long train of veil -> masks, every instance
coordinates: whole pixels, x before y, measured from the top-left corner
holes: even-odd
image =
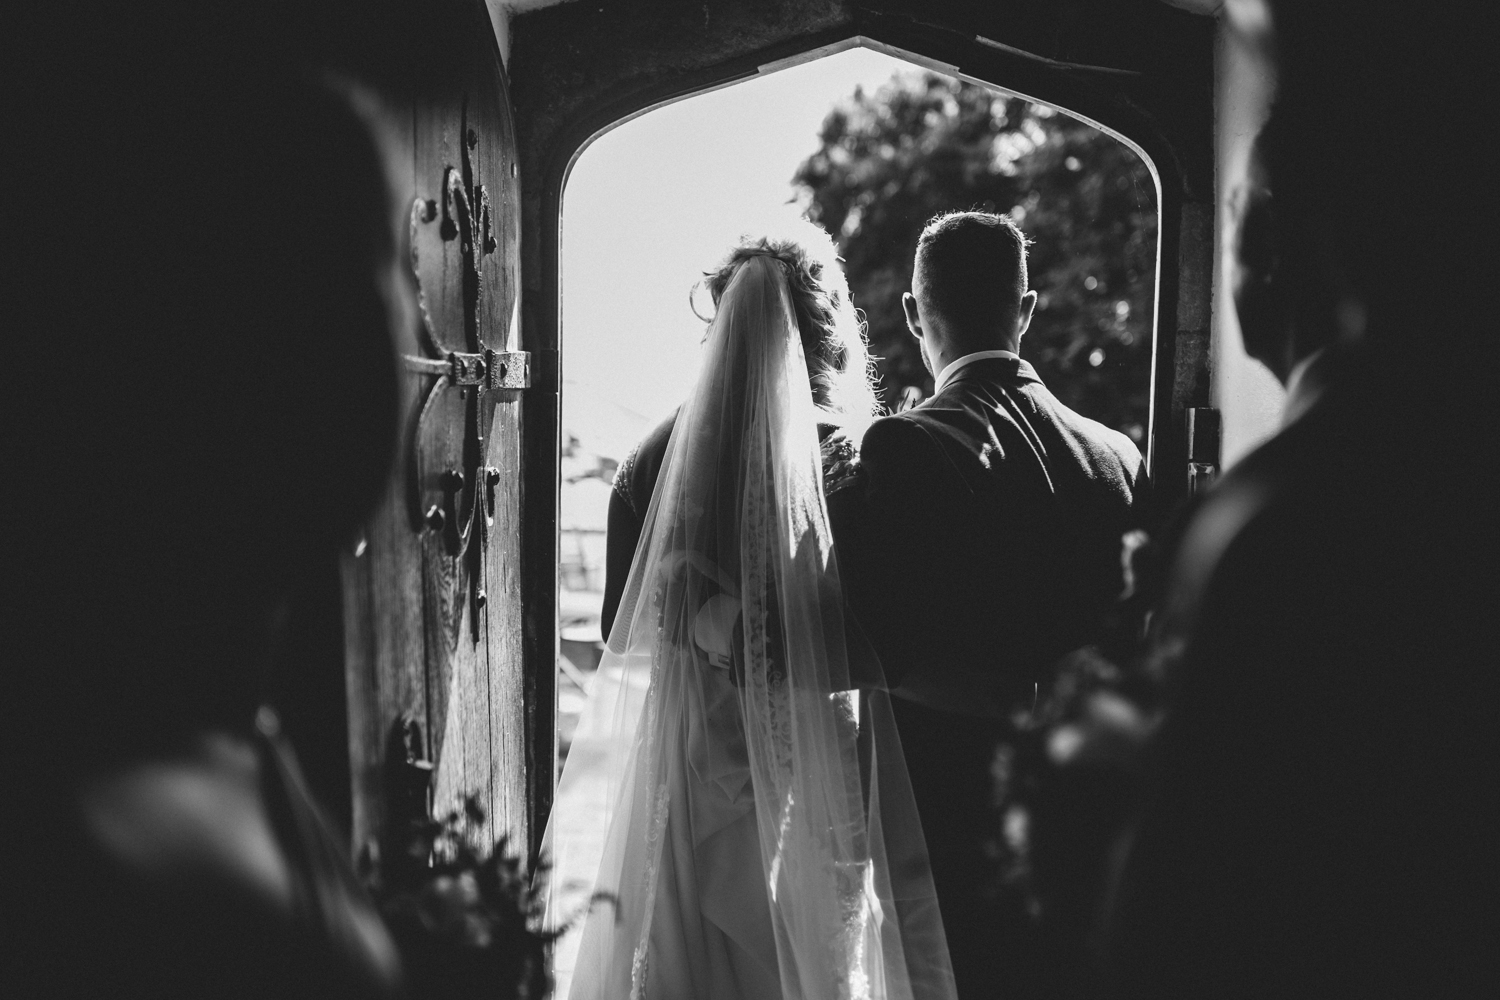
[[[842,596],[824,496],[817,417],[786,279],[778,260],[757,254],[743,262],[725,291],[707,338],[702,372],[690,400],[680,411],[645,522],[622,603],[564,768],[544,844],[553,864],[548,911],[552,927],[583,910],[596,892],[606,896],[556,948],[560,995],[576,1000],[951,1000],[956,994],[924,844],[887,697],[852,684]]]

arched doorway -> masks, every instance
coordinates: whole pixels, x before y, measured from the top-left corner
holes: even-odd
[[[560,276],[560,458],[557,720],[557,766],[573,768],[556,801],[553,821],[570,833],[550,845],[557,858],[602,847],[609,764],[596,753],[567,757],[590,691],[599,682],[610,692],[630,683],[619,661],[601,660],[628,553],[607,551],[607,530],[623,530],[625,501],[612,503],[610,482],[637,445],[692,394],[710,302],[689,303],[690,291],[742,235],[800,232],[795,220],[806,213],[838,240],[856,306],[864,310],[885,406],[892,409],[934,390],[905,325],[899,297],[908,286],[916,238],[932,214],[977,206],[1011,215],[1032,238],[1030,281],[1041,299],[1020,352],[1065,403],[1147,446],[1158,257],[1158,175],[1136,147],[1063,112],[859,44],[787,61],[747,79],[651,109],[600,133],[575,156],[563,194]],[[559,990],[566,990],[580,939],[565,933],[553,951]],[[857,439],[863,425],[845,427]]]
[[[725,2],[678,10],[676,5],[650,5],[648,10],[567,5],[521,14],[512,23],[512,56],[523,189],[523,346],[532,353],[538,389],[522,403],[527,468],[523,602],[526,617],[528,715],[536,741],[529,752],[533,831],[540,831],[550,810],[555,750],[557,622],[560,288],[559,246],[563,189],[578,154],[599,132],[666,102],[861,45],[1061,109],[1129,143],[1155,169],[1160,217],[1149,428],[1144,449],[1168,500],[1186,489],[1183,413],[1208,402],[1208,357],[1213,246],[1212,23],[1156,4],[1066,5],[1019,21],[970,4],[933,4],[920,21],[909,13],[830,5],[760,16]]]

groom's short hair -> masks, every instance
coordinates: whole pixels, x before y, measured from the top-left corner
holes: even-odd
[[[935,312],[947,323],[962,331],[992,327],[998,318],[1014,315],[1028,287],[1026,237],[1007,216],[978,211],[942,213],[927,222],[919,238],[915,255],[914,282],[924,310]]]

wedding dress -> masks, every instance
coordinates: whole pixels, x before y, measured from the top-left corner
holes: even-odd
[[[552,862],[548,906],[551,927],[587,912],[555,949],[560,998],[594,1000],[953,1000],[952,973],[923,840],[886,694],[851,684],[851,657],[874,655],[845,636],[844,606],[825,504],[815,408],[786,279],[777,259],[759,254],[746,260],[728,284],[706,340],[702,375],[678,418],[637,547],[625,594],[560,780],[544,846]]]

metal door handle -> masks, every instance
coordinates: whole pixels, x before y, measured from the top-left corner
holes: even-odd
[[[455,556],[459,553],[461,542],[458,506],[465,482],[463,474],[457,470],[450,469],[443,472],[440,479],[444,494],[442,505],[434,505],[425,513],[425,520],[429,529],[442,533],[446,550],[451,555]]]

